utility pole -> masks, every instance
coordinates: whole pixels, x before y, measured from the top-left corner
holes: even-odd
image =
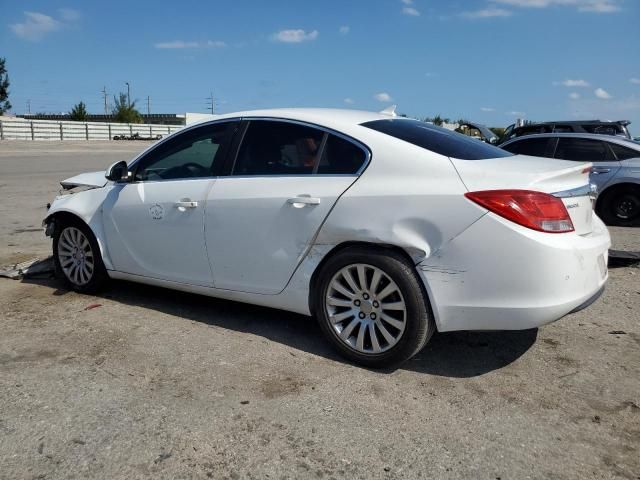
[[[210,109],[212,116],[215,112],[215,100],[213,94],[213,92],[210,92],[210,96],[206,98],[207,102],[207,109]]]
[[[129,82],[125,82],[125,83],[127,86],[127,97],[128,105],[129,109],[131,107],[130,94],[130,86]]]
[[[29,99],[26,101],[28,114],[31,114],[31,100]]]
[[[108,96],[107,95],[106,86],[104,86],[102,91],[104,103],[104,113],[106,117],[108,114],[108,107],[107,100]]]
[[[150,96],[147,96],[147,115],[150,115]]]

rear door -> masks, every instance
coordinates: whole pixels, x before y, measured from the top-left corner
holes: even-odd
[[[555,158],[584,162],[591,162],[592,164],[590,180],[597,185],[598,191],[602,191],[616,174],[620,168],[620,163],[613,155],[606,142],[600,140],[569,137],[560,137],[555,152]]]
[[[299,263],[307,253],[322,223],[339,197],[356,179],[368,160],[368,151],[356,142],[312,126],[280,120],[256,119],[248,123],[230,175],[218,178],[207,198],[205,225],[206,243],[216,288],[275,295],[283,290]]]

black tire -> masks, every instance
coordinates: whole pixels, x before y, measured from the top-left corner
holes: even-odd
[[[396,366],[412,357],[422,349],[436,330],[435,324],[426,292],[412,264],[400,254],[392,250],[357,247],[348,247],[333,256],[320,268],[311,301],[312,311],[326,337],[343,356],[357,364],[372,368],[387,368]],[[381,353],[364,353],[349,345],[342,339],[331,320],[326,301],[331,283],[335,276],[347,266],[363,264],[379,269],[393,281],[399,289],[405,304],[405,326],[396,343]],[[378,327],[369,327],[379,332]],[[357,328],[363,328],[361,323]],[[378,322],[383,323],[381,317]]]
[[[640,187],[629,185],[628,186],[614,187],[610,191],[605,191],[598,205],[597,213],[607,225],[614,226],[632,226],[640,224]]]
[[[62,280],[69,289],[82,293],[95,293],[104,287],[109,278],[105,267],[101,257],[100,249],[93,233],[89,227],[80,220],[75,221],[66,219],[56,225],[55,231],[53,237],[53,254],[56,276]],[[66,243],[63,236],[66,229],[77,229],[83,234],[90,245],[83,250],[83,261],[85,256],[93,258],[93,266],[91,270],[89,278],[84,277],[79,281],[75,281],[72,274],[69,273],[69,267],[63,268],[62,262],[68,263],[61,255],[64,255],[59,247],[61,242]]]

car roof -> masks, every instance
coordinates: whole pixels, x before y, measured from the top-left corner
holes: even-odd
[[[606,141],[612,143],[617,143],[632,148],[640,150],[640,144],[624,137],[611,135],[593,134],[575,132],[573,133],[548,133],[532,134],[516,137],[508,140],[499,146],[501,146],[533,138],[577,138],[590,139],[602,141]]]
[[[281,108],[277,109],[267,109],[243,111],[224,114],[198,123],[205,123],[213,121],[235,118],[269,118],[291,120],[305,122],[339,130],[343,128],[352,127],[373,120],[395,119],[404,118],[383,113],[358,110],[322,108]]]
[[[517,128],[540,125],[555,125],[557,124],[574,125],[605,124],[612,124],[627,125],[631,123],[627,120],[618,120],[614,121],[610,120],[600,120],[596,119],[594,120],[579,120],[557,121],[536,122],[528,123]]]

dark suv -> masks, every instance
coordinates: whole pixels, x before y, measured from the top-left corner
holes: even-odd
[[[582,133],[611,135],[624,137],[628,139],[632,139],[627,127],[631,122],[627,120],[613,121],[591,120],[585,120],[581,121],[561,121],[551,122],[531,123],[520,126],[511,125],[506,128],[500,142],[503,143],[513,138],[531,134],[554,133]]]

